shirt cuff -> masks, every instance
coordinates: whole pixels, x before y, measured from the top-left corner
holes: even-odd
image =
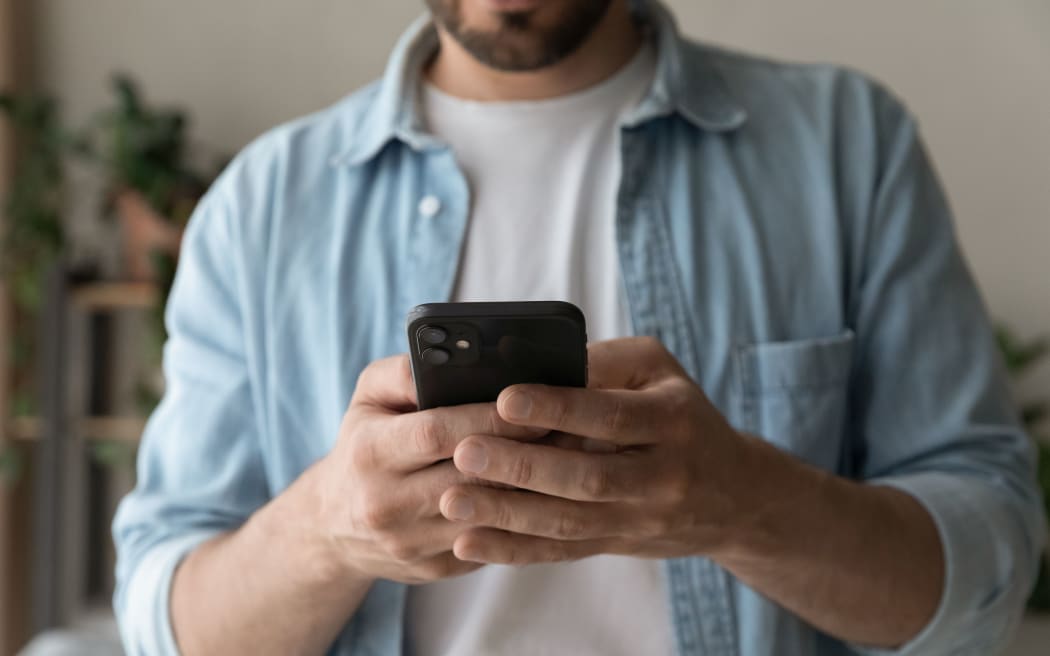
[[[221,533],[220,531],[201,531],[181,535],[152,547],[141,559],[126,583],[123,607],[117,609],[122,641],[129,655],[178,656],[179,650],[175,639],[170,616],[170,600],[171,586],[175,570],[186,556],[204,542]]]
[[[1008,642],[1022,615],[1027,588],[1019,581],[1027,581],[1023,559],[1018,552],[1017,530],[1004,506],[1001,496],[1005,491],[991,488],[987,481],[943,472],[924,472],[869,480],[869,484],[893,487],[911,495],[927,510],[936,525],[942,545],[945,565],[944,587],[938,607],[933,617],[917,636],[898,649],[880,649],[851,644],[855,651],[866,656],[957,655],[997,653]]]

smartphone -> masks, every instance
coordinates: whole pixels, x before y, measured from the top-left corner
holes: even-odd
[[[556,386],[585,387],[587,383],[587,343],[585,319],[581,310],[571,303],[555,301],[434,303],[416,306],[408,315],[407,328],[411,366],[420,409],[494,401],[505,387],[515,384],[534,383]]]

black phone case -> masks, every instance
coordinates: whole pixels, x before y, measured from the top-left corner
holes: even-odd
[[[587,341],[584,315],[574,304],[556,301],[524,302],[436,303],[417,306],[408,314],[407,329],[412,370],[420,409],[494,401],[506,386],[523,383],[535,383],[558,386],[586,387],[587,381]],[[428,328],[439,328],[447,337],[442,342],[427,341],[422,334]],[[449,361],[439,364],[434,362],[434,354],[424,355],[427,351],[435,348],[448,354]],[[437,359],[446,357],[439,353]]]

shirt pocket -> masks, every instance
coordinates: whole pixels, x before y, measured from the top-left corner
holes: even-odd
[[[833,471],[838,468],[843,436],[847,420],[848,388],[853,355],[854,335],[851,330],[839,335],[825,338],[744,345],[736,350],[734,360],[735,385],[734,390],[739,421],[738,429],[761,437],[783,449],[821,468]]]

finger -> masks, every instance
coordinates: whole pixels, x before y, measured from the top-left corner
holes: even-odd
[[[464,531],[464,527],[448,521],[443,517],[439,516],[414,522],[409,528],[403,525],[387,531],[376,530],[376,544],[386,560],[395,562],[407,567],[411,567],[443,553],[449,553],[455,540]]]
[[[619,451],[620,449],[616,444],[606,441],[589,438],[558,432],[552,432],[536,443],[539,443],[554,446],[565,449],[596,453],[614,453]]]
[[[637,451],[609,454],[584,453],[551,446],[525,443],[488,436],[471,436],[461,443],[454,453],[454,463],[461,472],[490,481],[553,496],[580,501],[628,501],[639,500],[645,496],[645,484],[649,477],[657,475],[649,460],[652,456],[647,452]]]
[[[522,565],[570,561],[577,560],[606,552],[608,543],[604,540],[561,541],[547,538],[516,534],[489,528],[479,528],[470,530],[460,535],[454,542],[453,552],[459,560],[489,564]]]
[[[466,475],[459,471],[451,461],[444,461],[409,474],[391,491],[390,502],[393,523],[403,525],[408,522],[428,519],[441,516],[441,508],[440,501],[445,491],[452,487],[477,482],[476,478]]]
[[[472,562],[464,561],[456,557],[454,553],[449,550],[432,557],[412,568],[412,572],[400,581],[411,584],[421,584],[461,576],[477,570],[483,564]]]
[[[501,417],[507,421],[627,445],[651,444],[659,440],[653,432],[653,428],[660,425],[666,413],[659,396],[647,391],[609,390],[557,387],[538,385],[515,385],[504,389],[497,401],[497,408]]]
[[[398,471],[414,471],[440,461],[451,458],[456,447],[463,439],[473,434],[490,434],[511,439],[534,440],[546,435],[546,429],[509,423],[500,417],[494,403],[486,403],[439,408],[407,413],[391,418],[385,429],[372,435],[369,439],[376,462],[384,467]]]
[[[448,489],[458,486],[472,486],[480,488],[509,489],[509,487],[465,474],[459,471],[451,460],[446,460],[409,474],[403,479],[390,494],[391,524],[403,525],[407,521],[423,520],[442,516],[440,499]]]
[[[351,403],[368,406],[385,411],[404,412],[417,409],[417,396],[411,372],[411,366],[407,353],[374,361],[365,368],[358,377]]]
[[[440,499],[441,514],[451,521],[477,526],[494,528],[520,534],[564,540],[581,540],[606,538],[625,534],[634,523],[624,507],[618,504],[579,502],[528,492],[463,485],[449,488]]]
[[[591,343],[588,346],[588,387],[606,389],[640,389],[654,380],[660,379],[669,373],[681,371],[680,365],[660,341],[652,337],[632,337]]]

